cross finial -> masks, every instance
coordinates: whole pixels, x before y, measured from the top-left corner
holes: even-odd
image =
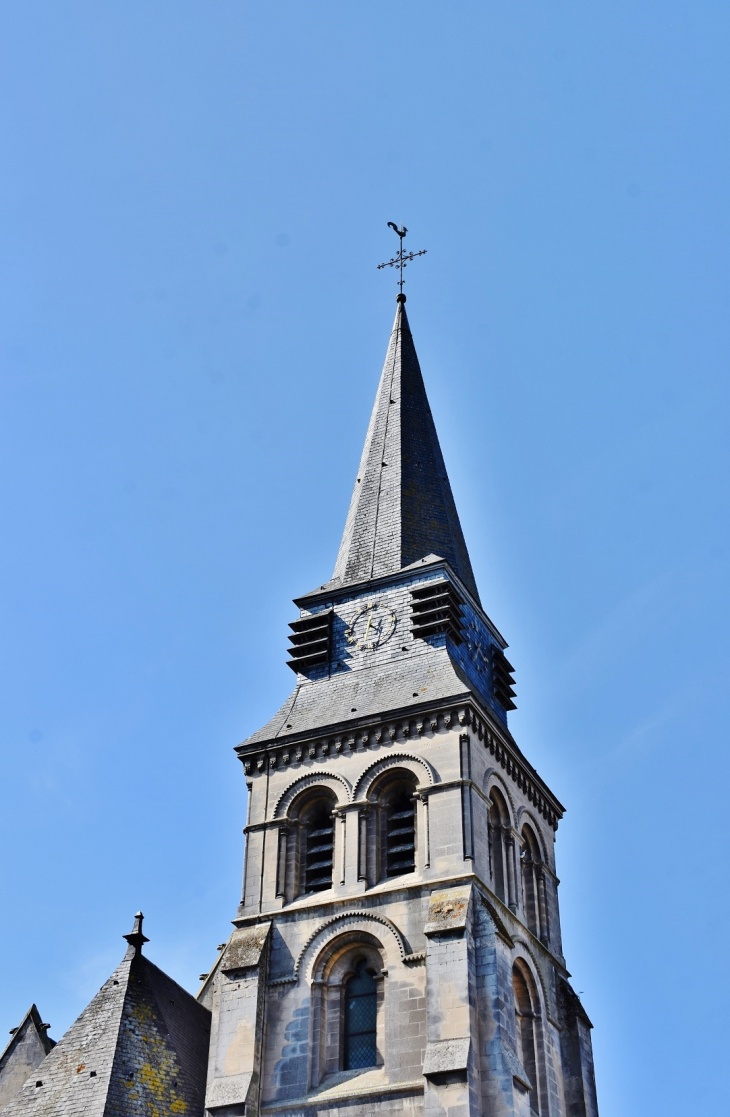
[[[403,270],[407,263],[411,261],[418,256],[425,255],[427,250],[422,250],[418,252],[404,253],[403,242],[408,230],[404,225],[399,228],[395,222],[388,222],[388,227],[393,229],[400,239],[400,246],[397,255],[389,261],[382,263],[377,266],[379,270],[383,268],[391,266],[399,268],[399,279],[398,283],[400,290],[400,294],[403,295],[403,287],[404,283],[403,274]]]

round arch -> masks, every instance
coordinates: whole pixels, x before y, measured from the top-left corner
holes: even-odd
[[[550,1003],[546,984],[531,947],[527,941],[521,937],[515,937],[513,941],[516,949],[512,959],[512,964],[521,963],[530,973],[532,982],[535,987],[540,1003],[541,1012],[547,1017]]]
[[[414,775],[419,784],[424,782],[424,775],[426,776],[428,784],[432,785],[436,782],[434,769],[426,760],[412,754],[398,753],[383,758],[370,765],[360,776],[355,785],[353,798],[357,800],[361,798],[366,798],[372,785],[378,777],[390,769],[402,768]]]
[[[341,913],[324,922],[310,937],[304,945],[295,963],[294,970],[295,977],[303,976],[311,982],[319,961],[327,954],[333,941],[343,936],[363,935],[378,943],[383,952],[386,969],[403,961],[407,952],[406,943],[401,933],[393,922],[386,917],[373,912],[359,911],[350,911]]]
[[[483,783],[483,791],[486,798],[489,799],[492,789],[496,788],[501,794],[505,802],[509,816],[510,825],[514,826],[517,812],[514,800],[509,786],[496,769],[492,767],[487,770],[484,776]]]
[[[309,941],[297,963],[308,982],[311,990],[310,1040],[311,1060],[310,1066],[311,1082],[314,1087],[332,1073],[385,1065],[388,1060],[387,1026],[387,980],[389,955],[395,954],[392,929],[384,919],[367,919],[359,912],[344,914],[324,924]],[[356,1017],[357,1025],[354,1052],[348,1037],[348,1024],[351,1009],[347,991],[352,980],[357,980],[369,1003],[363,1015],[362,1001]],[[369,987],[364,990],[360,984],[364,977]]]
[[[528,825],[535,836],[539,846],[543,861],[549,865],[547,844],[541,826],[532,811],[526,807],[522,806],[518,809],[516,821],[516,829],[521,833],[523,825]]]
[[[277,819],[286,818],[293,803],[300,793],[312,787],[321,786],[334,794],[338,807],[351,801],[351,784],[342,776],[331,772],[317,771],[300,777],[291,783],[282,793],[276,803],[273,811],[272,818]]]

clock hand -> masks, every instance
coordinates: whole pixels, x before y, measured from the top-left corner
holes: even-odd
[[[368,621],[363,639],[363,640],[367,640],[368,635],[369,631],[372,621],[372,617],[373,615],[371,610],[368,617]]]

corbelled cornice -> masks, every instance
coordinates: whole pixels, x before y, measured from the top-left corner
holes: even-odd
[[[503,771],[555,830],[565,809],[512,742],[499,732],[494,724],[474,701],[468,700],[463,705],[425,709],[417,714],[371,719],[324,733],[305,734],[289,739],[283,744],[277,741],[239,745],[236,750],[247,776],[255,776],[284,768],[293,768],[314,760],[322,762],[355,752],[379,748],[382,744],[413,741],[430,734],[446,732],[458,727],[469,728],[478,740],[483,743]]]

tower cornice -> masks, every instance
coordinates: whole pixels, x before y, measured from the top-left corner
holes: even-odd
[[[377,717],[358,719],[299,734],[293,733],[284,740],[278,738],[241,744],[234,749],[242,762],[247,776],[255,776],[281,769],[298,768],[312,761],[322,763],[353,752],[375,750],[390,744],[403,746],[434,734],[458,728],[469,729],[491,754],[501,769],[522,792],[552,828],[556,829],[565,809],[523,754],[510,734],[500,727],[492,715],[469,692],[450,700],[424,704],[416,710],[402,708]]]

